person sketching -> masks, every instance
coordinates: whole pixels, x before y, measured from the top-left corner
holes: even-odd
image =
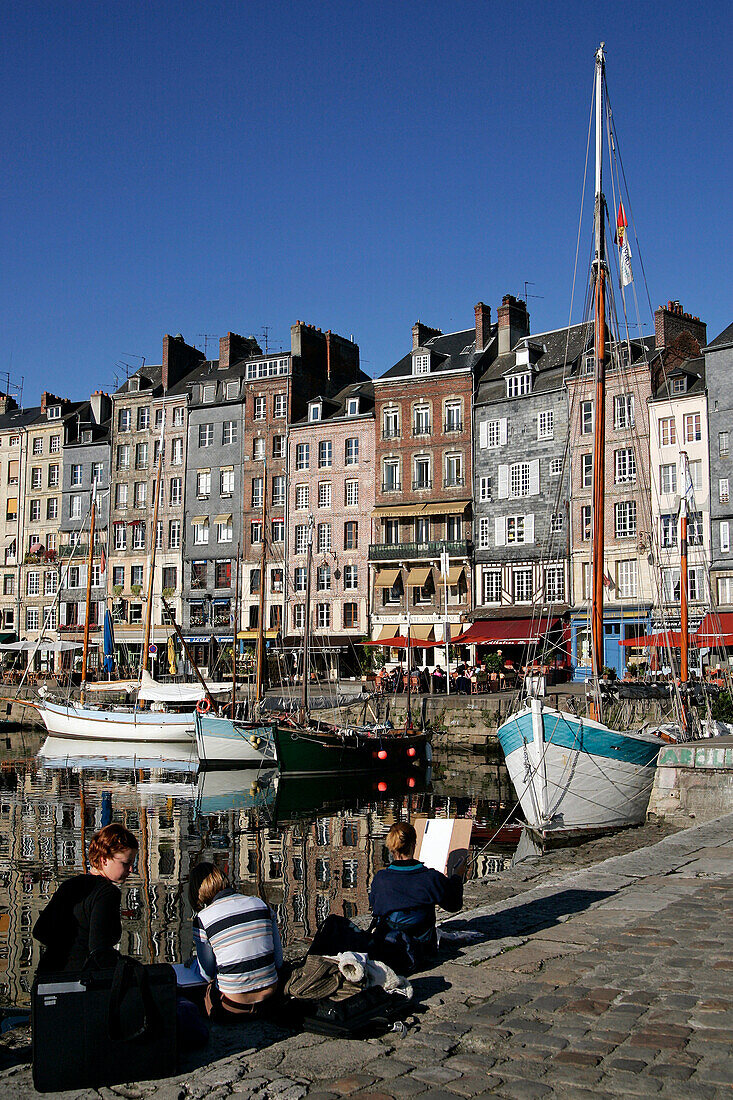
[[[138,842],[134,835],[122,825],[113,822],[98,831],[91,839],[88,852],[90,871],[63,882],[40,914],[33,929],[33,936],[44,945],[37,973],[46,974],[81,970],[90,955],[96,953],[102,963],[106,954],[112,954],[121,937],[121,895],[119,887],[124,883],[133,868],[138,853]]]

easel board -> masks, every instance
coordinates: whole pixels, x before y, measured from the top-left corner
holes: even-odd
[[[454,874],[454,868],[468,856],[473,822],[473,818],[440,819],[418,818],[412,821],[417,835],[416,858],[427,866],[449,875]]]

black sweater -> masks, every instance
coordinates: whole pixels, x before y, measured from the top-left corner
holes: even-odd
[[[435,904],[450,912],[458,911],[462,907],[463,882],[460,876],[447,877],[436,870],[428,868],[418,861],[413,859],[408,861],[396,861],[375,875],[370,888],[370,904],[375,917],[385,917],[391,914],[398,918],[396,923],[401,925],[422,922],[426,918],[435,923]]]
[[[47,973],[80,970],[92,952],[114,948],[121,936],[121,921],[120,917],[121,897],[120,890],[102,876],[86,874],[77,876],[62,883],[39,916],[32,933],[44,946],[38,973]]]

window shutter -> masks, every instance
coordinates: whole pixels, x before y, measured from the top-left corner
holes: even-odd
[[[534,514],[524,515],[524,520],[525,542],[528,543],[534,543]]]
[[[59,624],[63,626],[67,625],[67,603],[64,601],[59,604]]]
[[[84,600],[79,602],[78,606],[78,610],[77,625],[83,625],[86,620],[86,601]]]
[[[508,433],[508,422],[507,418],[500,418],[500,445],[504,445],[507,443]]]
[[[721,552],[729,552],[730,548],[729,521],[722,521],[720,524],[720,544]]]
[[[506,517],[495,517],[495,546],[502,546],[506,544]]]
[[[482,421],[479,425],[479,448],[487,448],[488,444],[488,421]]]
[[[539,494],[539,459],[534,459],[530,463],[529,495],[533,496]]]
[[[499,499],[506,499],[509,495],[509,466],[506,464],[501,464],[498,469],[498,495]]]

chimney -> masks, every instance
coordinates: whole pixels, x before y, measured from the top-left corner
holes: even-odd
[[[110,418],[111,414],[111,400],[109,396],[102,391],[95,391],[90,398],[90,404],[92,420],[95,424],[99,425]]]
[[[163,339],[162,382],[164,392],[175,385],[196,366],[205,359],[204,353],[186,344],[183,336],[179,334],[173,337],[166,334]]]
[[[13,397],[5,393],[0,393],[0,415],[4,415],[18,408],[17,403]]]
[[[64,405],[68,403],[68,399],[63,399],[54,394],[45,390],[41,396],[41,411],[42,415],[46,414],[49,405]]]
[[[482,302],[478,302],[475,307],[475,349],[477,353],[484,351],[490,339],[491,327],[491,311],[489,306],[487,306]]]
[[[254,337],[245,337],[228,331],[226,336],[221,337],[219,341],[219,369],[227,369],[232,365],[254,355],[262,354],[262,350]]]
[[[655,311],[655,346],[657,350],[666,348],[679,336],[684,332],[689,333],[702,348],[707,343],[706,332],[706,323],[702,322],[699,317],[686,313],[679,302],[670,300],[665,307],[661,306]]]
[[[498,332],[498,355],[504,355],[511,351],[522,338],[529,336],[529,316],[525,302],[507,293],[503,298],[497,314]]]
[[[412,331],[412,348],[414,349],[424,345],[427,340],[433,337],[442,335],[442,330],[427,326],[418,320],[413,326]]]

